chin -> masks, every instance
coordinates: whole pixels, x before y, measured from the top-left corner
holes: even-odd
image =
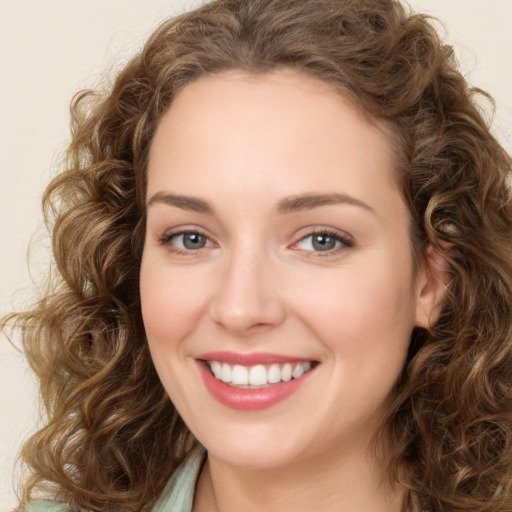
[[[232,426],[221,430],[217,427],[198,439],[207,450],[210,456],[220,460],[232,466],[250,469],[269,469],[282,467],[291,464],[305,449],[305,441],[304,436],[295,434],[291,437],[289,430],[281,426],[273,426],[259,423],[252,425],[244,425]]]

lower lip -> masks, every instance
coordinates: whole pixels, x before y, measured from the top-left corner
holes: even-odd
[[[271,385],[267,387],[254,389],[247,389],[234,387],[227,384],[216,379],[207,367],[204,361],[198,361],[199,366],[202,377],[208,390],[213,397],[223,405],[232,409],[247,411],[254,411],[261,410],[272,407],[297,391],[300,387],[314,370],[314,368],[296,379]]]

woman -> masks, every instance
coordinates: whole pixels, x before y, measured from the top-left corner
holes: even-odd
[[[73,104],[73,137],[65,170],[49,187],[43,199],[51,226],[58,279],[34,310],[17,315],[28,358],[39,376],[49,422],[25,445],[23,455],[31,471],[22,500],[50,499],[26,504],[26,510],[337,510],[394,511],[405,510],[509,510],[512,462],[509,448],[512,422],[511,385],[511,253],[512,215],[507,178],[512,161],[491,135],[450,53],[423,16],[409,15],[401,4],[390,0],[220,0],[163,24],[117,78],[112,90],[104,96],[81,93]]]

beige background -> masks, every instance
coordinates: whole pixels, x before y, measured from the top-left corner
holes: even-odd
[[[108,69],[121,63],[138,48],[144,39],[163,17],[198,4],[197,0],[0,0],[0,269],[0,315],[25,304],[30,296],[30,278],[27,268],[27,247],[31,239],[35,241],[30,257],[32,278],[36,281],[43,275],[48,242],[40,225],[40,195],[52,172],[52,166],[68,137],[68,103],[78,89],[90,86]],[[454,44],[470,82],[491,92],[497,100],[495,133],[512,152],[512,0],[410,0],[413,7],[440,17],[445,23],[444,35],[446,40]],[[0,496],[0,510],[7,511],[16,505],[12,476],[14,460],[20,444],[37,423],[37,399],[34,384],[21,356],[4,339],[0,338]]]

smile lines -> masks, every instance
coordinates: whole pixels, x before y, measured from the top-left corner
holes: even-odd
[[[241,365],[231,365],[225,362],[213,361],[205,361],[216,379],[232,386],[247,388],[258,388],[289,381],[300,377],[312,369],[314,362],[305,362],[264,365],[260,364],[249,367]]]

